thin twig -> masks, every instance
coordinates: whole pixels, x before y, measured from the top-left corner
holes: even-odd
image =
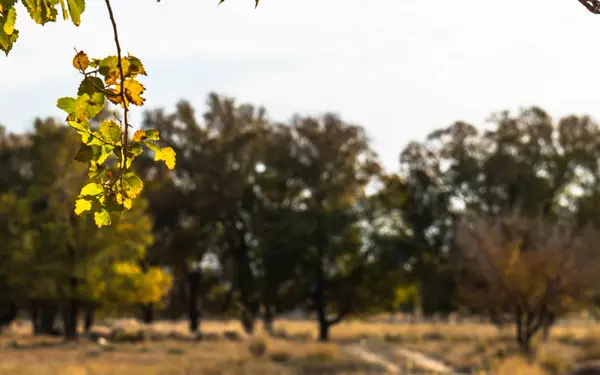
[[[120,177],[122,181],[123,174],[126,164],[126,154],[128,146],[128,130],[129,126],[128,121],[128,107],[124,90],[125,77],[122,62],[122,56],[118,33],[117,26],[113,11],[109,0],[105,0],[106,5],[108,10],[113,29],[115,45],[117,50],[118,66],[120,77],[120,90],[119,94],[123,103],[124,113],[124,129],[123,146],[121,154],[121,170]]]

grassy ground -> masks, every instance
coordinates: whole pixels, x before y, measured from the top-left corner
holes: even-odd
[[[600,359],[600,325],[593,323],[572,327],[555,327],[548,342],[536,342],[537,358],[533,365],[518,358],[510,332],[499,332],[494,326],[482,324],[409,324],[369,323],[362,321],[350,321],[336,326],[332,332],[333,343],[321,344],[315,342],[316,327],[313,322],[299,321],[280,321],[274,326],[278,337],[269,339],[261,332],[250,338],[244,336],[237,322],[207,322],[202,325],[203,336],[199,338],[186,333],[186,324],[158,323],[146,328],[130,321],[122,321],[110,326],[98,326],[93,331],[99,335],[112,335],[114,340],[104,345],[88,340],[66,344],[57,338],[32,338],[27,324],[17,325],[0,337],[0,374],[63,374],[70,375],[139,374],[146,375],[195,374],[218,375],[249,374],[265,375],[326,374],[372,374],[385,372],[383,367],[367,364],[348,354],[342,349],[347,345],[359,343],[363,347],[405,368],[411,367],[409,361],[397,353],[397,348],[409,348],[427,354],[465,373],[510,375],[529,374],[533,375],[566,373],[578,363]],[[412,366],[414,373],[426,373],[417,370],[419,366]]]

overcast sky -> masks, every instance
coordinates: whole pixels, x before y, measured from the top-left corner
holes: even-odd
[[[556,118],[570,113],[587,114],[600,120],[600,76],[595,70],[600,62],[600,16],[594,16],[575,0],[261,0],[261,5],[255,11],[252,0],[228,0],[221,6],[212,0],[113,0],[123,47],[144,62],[149,73],[145,79],[147,108],[164,107],[171,110],[179,99],[188,99],[202,112],[207,93],[212,91],[266,107],[272,119],[286,121],[293,113],[314,114],[330,111],[339,113],[343,119],[365,126],[386,167],[397,170],[399,150],[410,140],[421,139],[431,130],[461,119],[481,126],[490,113],[504,109],[517,110],[523,106],[540,105]],[[62,21],[42,27],[33,23],[21,8],[17,24],[21,36],[8,58],[0,57],[0,123],[15,131],[29,129],[35,116],[64,116],[55,106],[58,96],[74,96],[81,78],[71,65],[74,49],[83,49],[91,56],[102,57],[114,53],[112,34],[103,0],[87,0],[88,5],[79,28]],[[140,121],[139,110],[132,121]]]

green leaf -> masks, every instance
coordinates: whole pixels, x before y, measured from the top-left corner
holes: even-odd
[[[81,162],[88,162],[94,159],[94,151],[93,146],[85,145],[87,144],[81,144],[80,148],[74,158],[76,161]]]
[[[148,140],[159,140],[159,131],[155,129],[147,129],[145,132]]]
[[[71,18],[72,21],[75,26],[79,26],[81,22],[81,16],[85,9],[85,0],[67,0],[69,11]]]
[[[56,6],[59,3],[55,0],[22,0],[22,3],[25,7],[29,13],[31,18],[37,23],[43,25],[48,22],[52,22],[56,21],[56,17],[58,13]]]
[[[118,56],[109,56],[104,58],[98,62],[98,69],[99,73],[105,77],[106,84],[115,84],[117,79],[119,75],[118,68]]]
[[[0,0],[0,12],[3,12],[9,8],[13,7],[17,2],[17,0]]]
[[[89,98],[87,104],[87,112],[88,118],[92,118],[98,115],[102,110],[104,108],[105,100],[104,94],[100,92],[96,92],[91,95],[87,95]],[[85,96],[79,96],[84,98]]]
[[[109,226],[111,223],[110,213],[107,210],[103,209],[101,211],[97,212],[94,213],[94,216],[95,222],[98,228],[102,227],[103,226]]]
[[[0,50],[4,52],[7,56],[12,49],[14,44],[17,40],[20,33],[16,30],[13,31],[12,35],[7,35],[1,27],[0,29]]]
[[[143,150],[141,145],[138,143],[134,143],[130,145],[129,150],[128,150],[130,154],[134,156],[138,156],[142,154]]]
[[[105,141],[111,143],[115,143],[120,139],[122,130],[121,131],[121,126],[112,120],[104,120],[101,124],[99,129],[100,133]]]
[[[68,114],[73,113],[75,110],[77,100],[75,98],[67,97],[62,97],[57,100],[57,106],[58,108],[63,110],[64,111]]]
[[[79,195],[82,196],[95,196],[100,194],[104,192],[104,189],[100,184],[92,182],[93,183],[89,183],[82,188]]]
[[[67,121],[83,122],[98,115],[103,108],[105,100],[103,94],[99,92],[96,92],[91,95],[84,93],[76,98],[70,98],[68,97],[57,99],[57,107],[68,113]]]
[[[103,95],[100,89],[104,89],[104,82],[100,78],[96,77],[86,77],[81,83],[78,89],[77,95],[79,96],[85,94],[87,94],[91,96],[95,93],[99,93]]]
[[[134,198],[138,196],[142,191],[143,187],[143,183],[141,179],[133,172],[128,172],[122,176],[123,188],[129,198]]]
[[[143,142],[147,147],[156,153],[160,151],[160,147],[155,144],[156,143],[150,142]]]
[[[100,164],[104,163],[112,153],[114,148],[113,146],[104,144],[105,145],[100,146],[100,153],[95,161]]]
[[[109,169],[101,165],[94,161],[91,161],[88,174],[88,177],[93,180],[101,177],[107,175]]]
[[[79,131],[82,136],[89,136],[89,134],[90,130],[88,121],[76,122],[78,121],[67,121],[68,124],[75,129]]]
[[[60,2],[63,18],[64,20],[68,20],[68,13],[64,0],[59,0]]]

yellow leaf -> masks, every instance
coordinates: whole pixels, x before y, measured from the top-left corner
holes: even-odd
[[[81,215],[83,212],[91,210],[92,206],[91,202],[89,200],[81,199],[77,199],[75,203],[75,207],[74,211],[76,215]]]
[[[132,141],[135,142],[140,142],[146,139],[147,138],[146,133],[146,132],[142,130],[138,130],[133,134],[132,139]]]
[[[124,86],[125,94],[127,101],[137,106],[142,106],[145,100],[141,95],[145,89],[143,85],[137,81],[132,79],[130,79],[125,81]]]
[[[73,60],[73,66],[77,69],[81,71],[85,71],[88,67],[90,62],[88,57],[83,51],[79,51],[76,55]]]
[[[109,211],[104,210],[100,210],[102,211],[96,212],[94,213],[94,217],[97,227],[108,226],[111,224],[111,220]]]
[[[104,192],[104,189],[100,184],[96,183],[88,183],[82,188],[80,192],[80,196],[84,196],[89,195],[94,196]]]
[[[115,104],[122,104],[122,98],[118,89],[108,88],[107,90],[106,88],[107,95],[108,93],[107,98],[108,100]]]
[[[165,161],[166,166],[171,170],[175,169],[176,159],[176,155],[174,150],[170,147],[164,147],[155,152],[155,156],[154,160],[157,161],[161,160]]]

